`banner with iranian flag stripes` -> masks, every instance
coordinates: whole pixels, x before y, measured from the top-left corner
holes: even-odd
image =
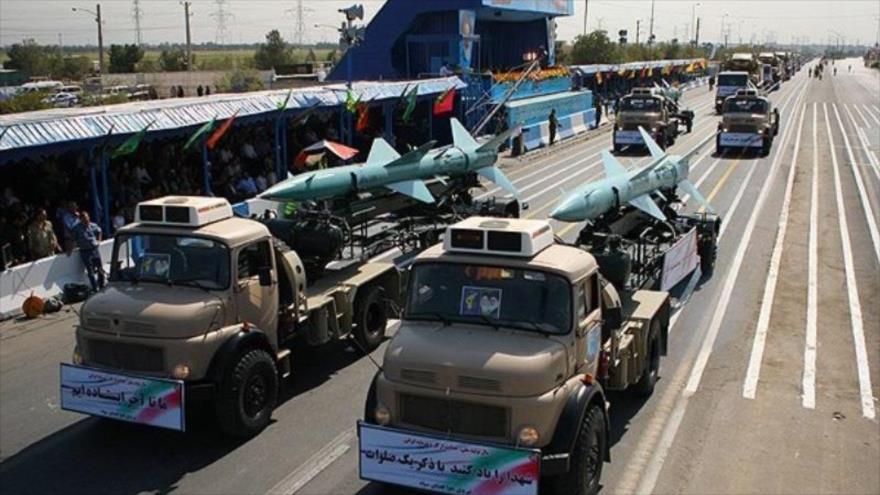
[[[435,493],[465,495],[537,495],[540,475],[540,450],[526,449],[458,441],[363,423],[359,423],[359,474],[362,479],[398,485]]]
[[[60,381],[61,389],[61,409],[179,431],[185,431],[184,396],[184,381],[142,377],[113,373],[91,368],[62,364]]]

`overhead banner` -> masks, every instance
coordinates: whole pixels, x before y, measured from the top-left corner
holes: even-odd
[[[574,12],[574,0],[483,0],[483,6],[509,10],[515,10],[529,12],[535,12],[560,15],[572,15]]]
[[[182,381],[140,377],[111,373],[96,369],[65,364],[61,364],[60,376],[61,392],[61,409],[130,422],[181,431],[185,431],[184,398],[184,385]]]
[[[361,479],[393,484],[438,493],[462,495],[487,495],[491,494],[520,495],[537,495],[540,475],[540,451],[459,442],[372,425],[359,423],[359,466]]]
[[[697,251],[697,241],[696,230],[694,227],[690,232],[679,239],[664,255],[661,290],[668,291],[676,285],[695,269],[700,260]]]

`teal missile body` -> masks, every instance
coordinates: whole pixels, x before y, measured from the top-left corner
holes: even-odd
[[[382,138],[375,139],[366,163],[332,168],[300,174],[275,185],[261,194],[261,198],[285,201],[299,201],[341,198],[354,193],[384,188],[409,196],[426,203],[433,203],[434,199],[423,181],[431,178],[458,177],[474,171],[517,197],[518,191],[495,164],[498,156],[498,148],[516,129],[509,130],[482,144],[477,143],[464,127],[454,117],[451,121],[453,140],[452,146],[436,150],[431,150],[436,142],[432,141],[401,156]]]
[[[602,151],[603,164],[605,168],[606,178],[581,185],[562,199],[550,214],[552,219],[568,222],[590,221],[626,202],[663,222],[667,218],[650,196],[653,192],[679,187],[705,207],[709,211],[713,211],[698,190],[688,179],[690,155],[681,156],[669,155],[656,144],[641,126],[639,130],[651,153],[652,161],[644,168],[634,171],[628,171],[606,150]]]

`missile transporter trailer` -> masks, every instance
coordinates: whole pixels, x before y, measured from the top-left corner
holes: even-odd
[[[640,289],[635,282],[616,287],[602,272],[602,263],[586,249],[558,242],[548,221],[472,217],[448,228],[442,243],[419,254],[411,268],[400,327],[385,351],[384,363],[371,384],[365,404],[364,420],[358,423],[360,476],[364,479],[406,486],[434,493],[496,493],[581,495],[597,493],[604,460],[609,460],[609,416],[615,408],[606,406],[605,390],[628,390],[643,397],[651,394],[658,376],[661,356],[665,354],[671,305],[668,292]]]
[[[401,300],[401,273],[393,263],[355,260],[345,266],[324,270],[315,281],[308,276],[302,256],[273,234],[265,223],[233,216],[231,205],[223,198],[167,197],[138,204],[135,223],[120,229],[115,237],[109,284],[82,304],[72,365],[61,364],[62,407],[79,412],[179,430],[185,429],[186,403],[212,401],[221,430],[233,436],[252,436],[266,427],[278,399],[279,382],[291,373],[291,347],[295,344],[312,346],[350,338],[357,347],[370,352],[383,341],[388,316]]]
[[[642,127],[648,131],[653,139],[664,149],[673,144],[682,131],[681,126],[688,132],[692,131],[694,115],[693,111],[679,108],[678,103],[669,98],[658,88],[635,88],[631,93],[620,100],[612,138],[613,150],[618,153],[624,146],[647,146],[637,128]]]
[[[725,150],[734,148],[759,150],[762,156],[769,155],[775,137],[779,131],[779,110],[773,107],[772,101],[753,89],[738,91],[735,96],[727,98],[724,104],[722,119],[719,123],[716,138],[716,154],[721,155]]]

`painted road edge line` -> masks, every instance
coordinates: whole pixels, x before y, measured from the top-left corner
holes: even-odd
[[[355,428],[349,428],[341,433],[335,438],[267,492],[267,495],[291,495],[297,492],[344,454],[351,448],[350,442],[355,436]]]
[[[755,398],[765,344],[770,322],[782,257],[788,222],[792,193],[797,167],[797,158],[800,146],[805,110],[800,116],[795,144],[784,194],[781,214],[779,219],[776,240],[773,248],[767,280],[765,284],[759,317],[756,327],[749,363],[743,388],[743,397],[750,399]]]

